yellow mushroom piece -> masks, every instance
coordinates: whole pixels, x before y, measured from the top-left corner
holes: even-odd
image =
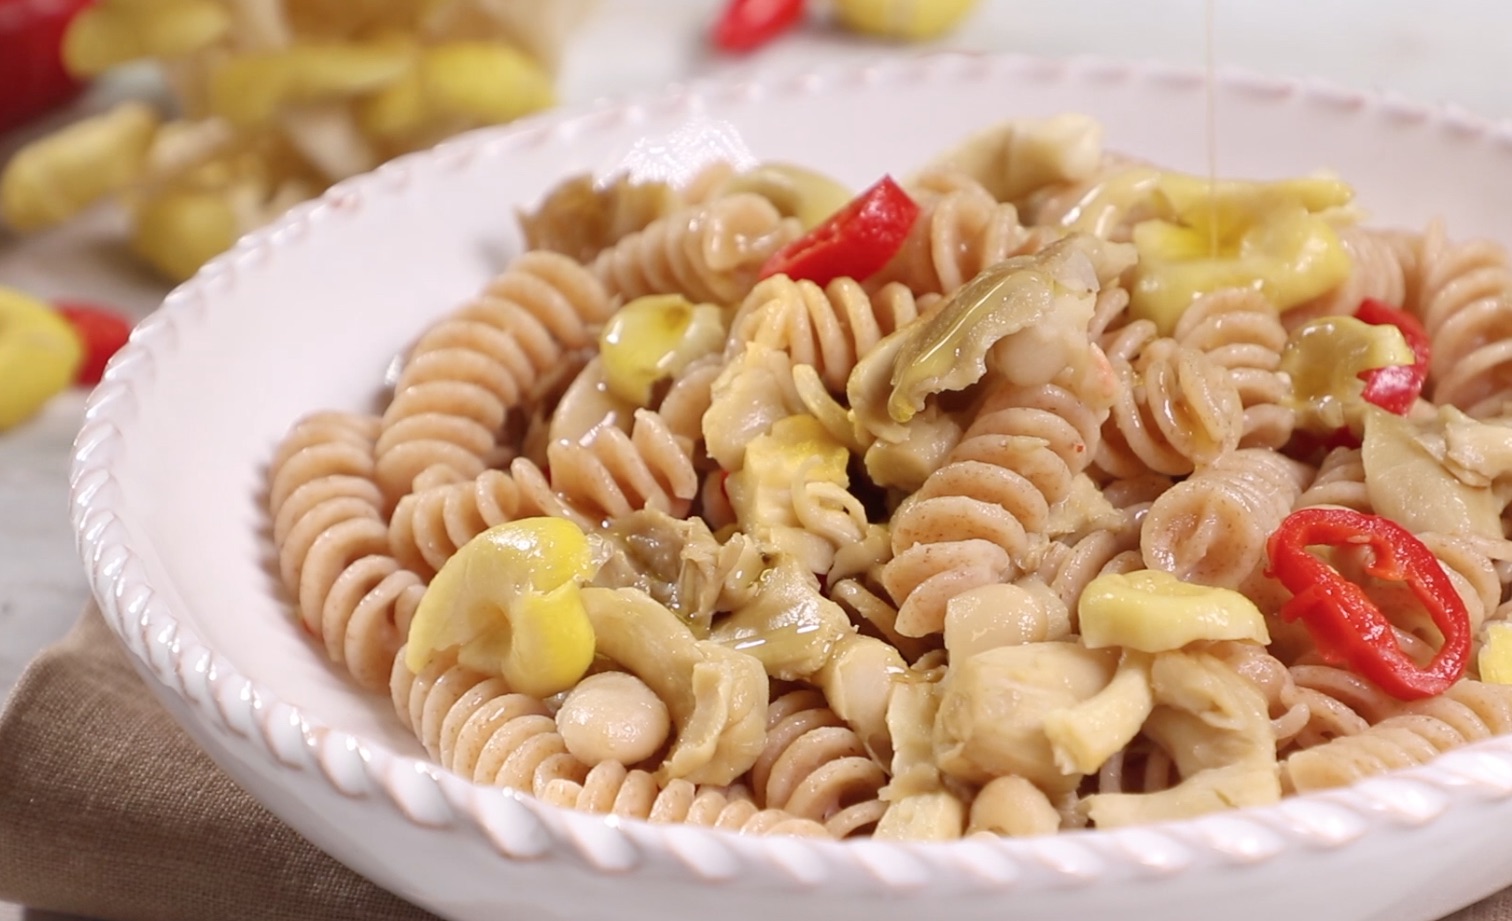
[[[584,607],[580,586],[595,570],[587,536],[574,524],[564,519],[542,517],[506,522],[477,535],[448,560],[429,585],[410,626],[405,665],[417,674],[441,651],[458,646],[458,662],[477,671],[502,677],[515,691],[543,698],[570,688],[585,674],[594,657],[595,633]]]
[[[793,490],[814,483],[828,483],[843,487],[849,484],[847,469],[850,453],[813,415],[801,414],[780,419],[767,432],[751,440],[747,447],[743,467],[728,476],[725,487],[738,520],[749,528],[759,525],[799,525],[793,510]]]
[[[412,138],[438,123],[446,124],[461,120],[469,124],[489,124],[506,122],[551,106],[555,98],[549,75],[536,61],[517,49],[496,41],[459,41],[419,49],[413,67],[375,93],[361,101],[357,109],[359,125],[373,136],[384,138]]]
[[[640,589],[590,587],[582,590],[582,601],[597,640],[598,652],[634,675],[661,699],[672,719],[674,740],[657,774],[660,781],[682,778],[694,783],[729,784],[749,770],[764,749],[768,692],[767,674],[755,659],[714,642],[697,639],[684,621]]]
[[[0,287],[0,430],[5,430],[24,421],[42,408],[51,397],[69,386],[83,357],[83,348],[79,337],[65,319],[47,304],[15,290]]]
[[[1347,277],[1353,262],[1324,213],[1343,207],[1352,199],[1352,189],[1333,179],[1299,179],[1276,182],[1216,181],[1173,173],[1159,173],[1148,189],[1157,218],[1140,222],[1133,228],[1133,242],[1140,255],[1130,299],[1130,315],[1151,320],[1168,336],[1183,311],[1200,295],[1224,288],[1245,287],[1261,291],[1279,311],[1294,307],[1337,286]]]
[[[0,176],[0,213],[16,231],[29,232],[57,225],[97,201],[130,185],[140,176],[161,120],[153,108],[138,102],[126,102],[105,113],[82,120],[27,145],[15,154]]]
[[[938,37],[955,28],[975,6],[975,0],[837,0],[836,10],[842,23],[849,28],[862,33],[881,37],[915,41],[922,41]]]
[[[1319,433],[1329,433],[1346,426],[1358,428],[1366,403],[1363,396],[1365,383],[1358,375],[1367,371],[1395,365],[1413,365],[1414,354],[1398,327],[1388,324],[1372,325],[1352,317],[1328,316],[1310,321],[1292,332],[1281,355],[1280,370],[1289,376],[1292,383],[1290,402],[1298,414],[1298,426]]]
[[[1478,666],[1480,681],[1499,684],[1512,684],[1512,623],[1495,623],[1487,626],[1484,639],[1478,655]]]
[[[138,202],[133,210],[133,224],[130,242],[132,251],[166,277],[177,280],[188,279],[206,262],[230,248],[240,234],[238,221],[228,197],[220,191],[189,188],[171,188]]]
[[[1232,590],[1189,583],[1161,570],[1139,570],[1125,574],[1105,573],[1091,581],[1081,595],[1078,607],[1082,642],[1089,648],[1117,647],[1149,653],[1179,649],[1193,642],[1207,640],[1249,640],[1267,645],[1269,637],[1264,617],[1255,604],[1242,594]]]
[[[693,304],[680,294],[642,296],[621,307],[604,326],[599,341],[604,381],[611,394],[637,406],[650,406],[655,385],[678,374],[693,361],[722,347],[725,339],[725,319],[722,309],[712,304]]]
[[[179,58],[208,47],[226,35],[232,24],[232,14],[224,4],[208,0],[105,0],[83,10],[70,22],[64,37],[62,53],[66,68],[76,76],[96,76],[120,64],[148,57]]]
[[[758,194],[770,201],[782,215],[797,218],[805,229],[811,229],[838,211],[855,196],[850,189],[836,180],[816,171],[792,164],[774,162],[765,163],[731,177],[718,191],[723,195],[745,193]]]
[[[269,124],[284,105],[343,99],[378,90],[402,78],[414,65],[415,50],[408,42],[387,40],[362,43],[307,43],[279,50],[236,55],[223,60],[211,71],[208,87],[209,111],[243,127]]]

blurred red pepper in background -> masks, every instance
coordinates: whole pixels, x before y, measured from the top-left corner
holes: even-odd
[[[82,89],[82,85],[67,73],[61,60],[61,45],[67,25],[77,13],[89,4],[91,0],[0,0],[0,134],[13,129],[69,101]]]
[[[713,26],[712,39],[715,45],[725,51],[740,52],[750,51],[770,41],[797,24],[805,12],[806,0],[730,0]]]

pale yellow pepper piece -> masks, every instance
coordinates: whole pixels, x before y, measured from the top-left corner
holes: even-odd
[[[130,243],[132,251],[169,279],[179,281],[189,278],[206,262],[230,248],[239,235],[239,226],[231,204],[222,192],[189,188],[170,188],[135,205]]]
[[[1081,594],[1078,607],[1082,643],[1089,648],[1119,647],[1150,653],[1170,651],[1200,640],[1250,640],[1266,645],[1270,639],[1263,615],[1251,600],[1237,591],[1188,583],[1160,570],[1140,570],[1124,574],[1109,573],[1096,577]]]
[[[81,120],[22,148],[11,158],[0,178],[0,212],[15,230],[29,232],[57,225],[97,201],[130,185],[143,172],[147,155],[160,124],[159,116],[148,105],[129,101],[99,115]]]
[[[605,383],[613,395],[638,406],[649,406],[655,384],[681,372],[689,363],[722,347],[726,333],[724,313],[717,305],[693,304],[680,294],[642,296],[633,300],[616,311],[601,331],[599,344]]]
[[[451,557],[429,584],[410,626],[404,663],[417,673],[440,651],[459,646],[458,662],[485,674],[501,676],[515,691],[543,698],[571,687],[586,673],[595,653],[594,631],[583,604],[580,586],[595,570],[587,537],[576,525],[564,519],[541,517],[502,523],[476,536]]]
[[[754,193],[762,196],[772,203],[782,215],[797,218],[806,230],[813,228],[834,214],[854,198],[854,193],[838,181],[814,170],[791,164],[774,162],[763,164],[735,175],[720,188],[720,194]]]
[[[1365,382],[1358,377],[1362,372],[1395,365],[1412,365],[1416,358],[1398,327],[1388,324],[1368,324],[1353,317],[1328,316],[1309,321],[1291,333],[1280,357],[1280,370],[1291,378],[1292,388],[1289,400],[1298,414],[1298,426],[1320,433],[1329,433],[1346,426],[1359,427],[1365,404],[1363,396]]]
[[[70,385],[82,359],[83,351],[80,339],[65,319],[47,304],[14,290],[0,287],[0,430],[8,429],[31,417],[53,396]]]
[[[753,438],[747,447],[743,467],[730,475],[725,484],[732,507],[742,524],[796,524],[792,510],[792,489],[801,476],[804,483],[828,482],[843,487],[848,485],[847,465],[850,453],[814,416],[802,414],[787,417],[776,422],[769,432]]]
[[[837,0],[836,9],[841,21],[846,27],[865,34],[897,39],[921,41],[941,36],[958,25],[975,6],[975,0]]]
[[[1352,193],[1345,184],[1329,179],[1299,179],[1268,183],[1240,181],[1210,183],[1200,178],[1164,172],[1153,186],[1154,208],[1162,217],[1141,222],[1133,228],[1133,241],[1140,257],[1131,293],[1130,314],[1154,321],[1163,334],[1170,334],[1181,314],[1199,295],[1224,288],[1243,287],[1256,289],[1282,312],[1338,286],[1348,275],[1353,263],[1329,221],[1320,214],[1347,205]]]
[[[267,125],[284,105],[349,98],[378,90],[399,80],[414,64],[415,50],[405,41],[377,41],[365,43],[311,43],[277,51],[244,54],[232,57],[216,66],[209,79],[209,110],[241,126]]]
[[[363,129],[376,137],[399,138],[415,135],[437,120],[460,119],[471,124],[504,123],[551,106],[556,98],[548,73],[535,61],[515,48],[499,42],[474,41],[440,44],[420,50],[416,66],[394,82],[360,102],[357,116]]]
[[[1512,684],[1512,623],[1494,623],[1487,626],[1484,639],[1478,655],[1478,666],[1480,681],[1498,684]]]
[[[153,0],[149,2],[123,2],[119,0],[104,0],[78,14],[70,23],[64,37],[62,53],[66,68],[76,76],[96,76],[120,64],[148,57],[179,58],[205,48],[223,37],[231,27],[232,17],[226,6],[213,0]]]

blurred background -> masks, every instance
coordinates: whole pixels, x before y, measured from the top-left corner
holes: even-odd
[[[67,463],[89,386],[103,359],[172,286],[236,237],[341,177],[470,127],[702,77],[743,77],[941,49],[1151,59],[1202,67],[1210,52],[1218,66],[1317,79],[1458,106],[1512,124],[1512,5],[1492,0],[1264,0],[754,0],[13,0],[0,0],[0,548],[0,696],[10,688],[27,659],[70,626],[88,595],[66,516]],[[0,904],[0,921],[21,917],[19,907]],[[1014,113],[983,112],[983,122]]]

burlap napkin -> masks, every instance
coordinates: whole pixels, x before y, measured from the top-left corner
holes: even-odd
[[[31,663],[0,715],[0,899],[110,921],[280,921],[296,919],[416,921],[435,917],[386,892],[338,864],[268,813],[217,769],[149,695],[96,610],[90,608],[70,634]],[[1444,921],[1512,921],[1512,889],[1452,915]]]
[[[347,919],[367,921],[420,921],[434,916],[393,896],[337,863],[262,808],[214,765],[150,696],[96,609],[90,608],[65,638],[30,664],[0,715],[0,898],[34,907],[116,921],[282,921],[286,919]]]

